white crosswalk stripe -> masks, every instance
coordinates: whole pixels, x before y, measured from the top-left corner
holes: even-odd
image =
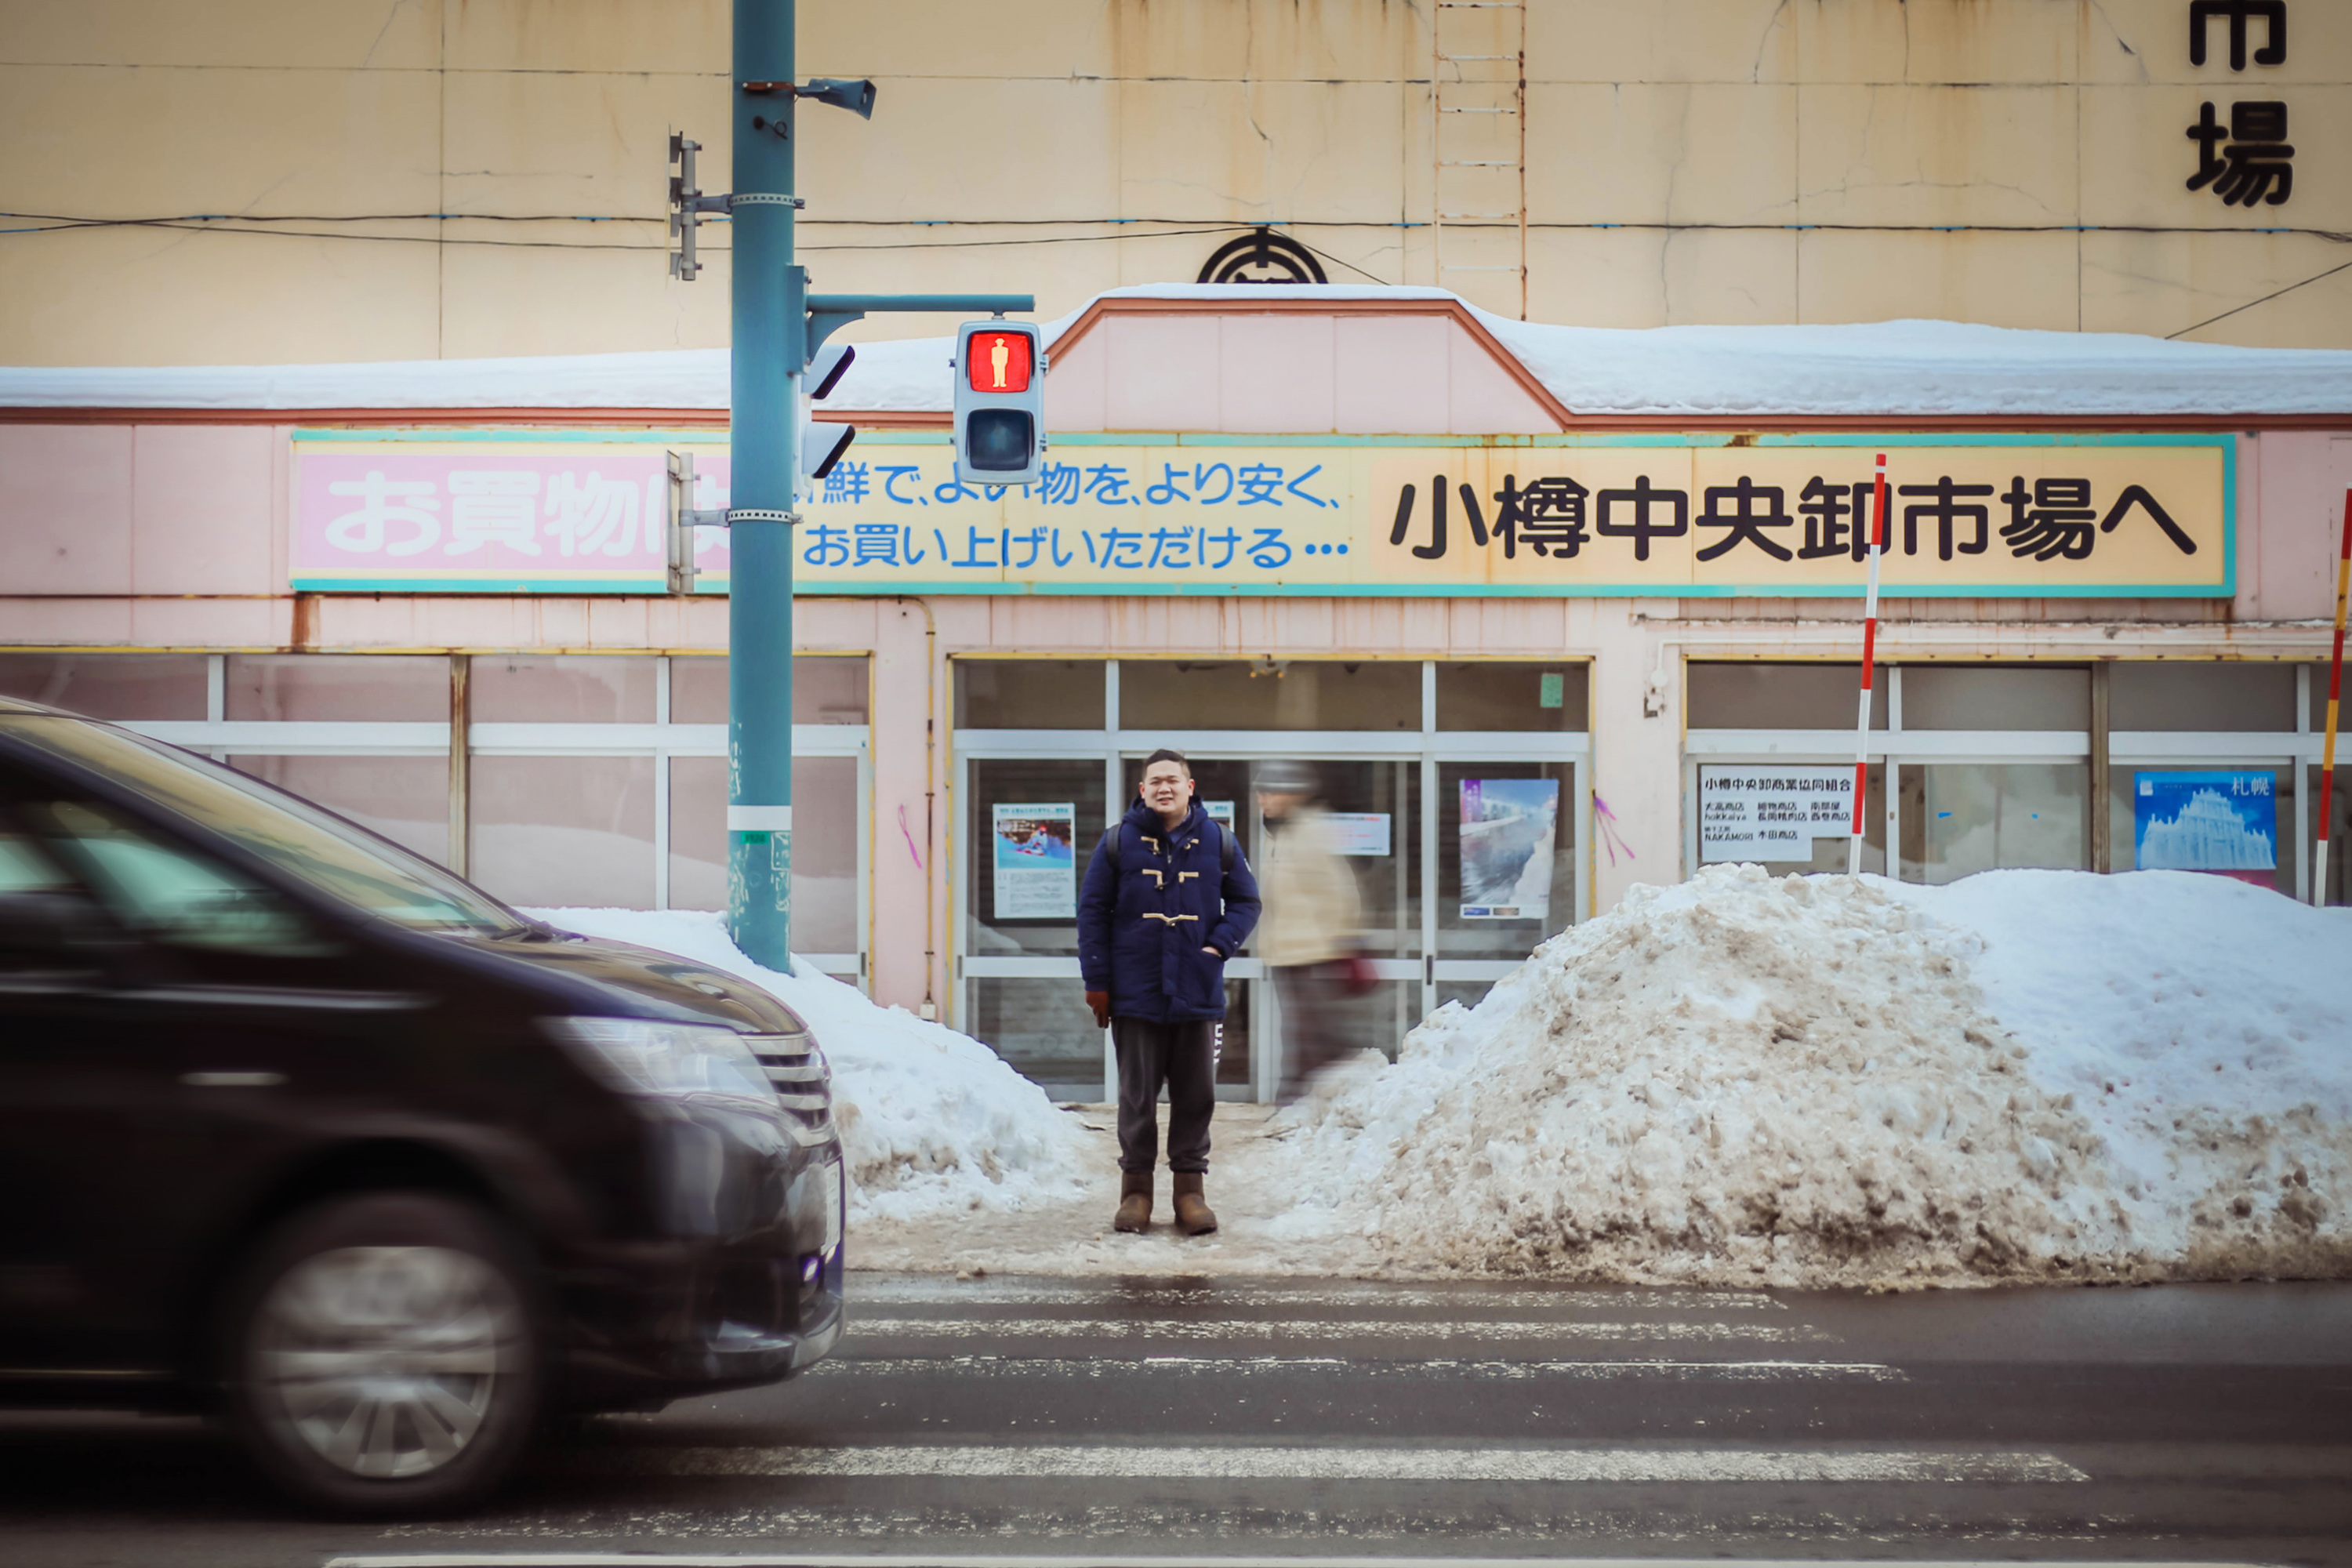
[[[1127,1359],[961,1355],[921,1358],[848,1356],[820,1363],[802,1375],[822,1377],[954,1374],[967,1376],[1101,1378],[1135,1373],[1247,1377],[1326,1372],[1356,1381],[1431,1376],[1485,1382],[1554,1378],[1595,1380],[1649,1376],[1694,1381],[1752,1382],[1847,1379],[1885,1383],[1907,1381],[1902,1370],[1885,1363],[1784,1360],[1677,1361],[1643,1358],[1614,1360],[1459,1360],[1362,1361],[1324,1356],[1146,1355]]]
[[[1786,1305],[1759,1292],[1744,1291],[1487,1289],[1427,1289],[1339,1285],[1301,1287],[1218,1284],[1211,1288],[1168,1285],[1129,1288],[994,1283],[937,1278],[853,1282],[852,1305],[951,1305],[973,1308],[1062,1305],[1213,1306],[1223,1311],[1255,1306],[1327,1307],[1376,1306],[1397,1311],[1437,1309],[1454,1310],[1546,1309],[1567,1311],[1783,1312]]]
[[[688,1448],[629,1455],[631,1468],[677,1475],[833,1478],[1245,1479],[1460,1483],[2078,1483],[2091,1478],[2050,1454],[1999,1450],[1956,1450],[1643,1447],[1350,1447],[1332,1446],[1031,1446],[993,1444],[970,1447],[892,1446]]]
[[[1117,1319],[865,1318],[852,1309],[849,1333],[858,1336],[965,1338],[979,1331],[1002,1336],[1191,1340],[1265,1339],[1309,1341],[1389,1339],[1516,1341],[1569,1340],[1769,1342],[1823,1342],[1831,1336],[1803,1325],[1674,1321],[1495,1321],[1309,1319],[1273,1320],[1225,1319],[1204,1321]]]

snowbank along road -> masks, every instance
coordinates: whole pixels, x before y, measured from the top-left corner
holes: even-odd
[[[1210,1188],[1226,1224],[1198,1242],[1104,1237],[1111,1151],[978,1041],[873,1004],[839,983],[750,966],[709,916],[551,910],[555,924],[673,949],[769,984],[806,1014],[834,1056],[853,1182],[853,1256],[870,1265],[1106,1274],[1178,1268],[1234,1274],[1516,1275],[1679,1285],[1917,1287],[2011,1281],[2347,1278],[2352,1264],[2352,910],[2314,910],[2241,882],[2185,873],[1992,872],[1937,889],[1840,876],[1771,878],[1754,866],[1718,865],[1673,888],[1635,888],[1620,907],[1549,940],[1472,1010],[1450,1004],[1412,1032],[1394,1066],[1368,1055],[1270,1125],[1221,1110]]]

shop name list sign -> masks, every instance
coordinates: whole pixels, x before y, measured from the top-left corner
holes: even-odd
[[[1871,526],[1873,454],[1889,453],[1885,589],[1903,595],[2222,596],[2233,593],[2234,449],[2226,435],[1717,437],[1714,436],[1460,438],[1061,437],[1043,483],[995,488],[960,482],[943,434],[899,431],[865,437],[806,501],[795,538],[797,591],[807,593],[1329,594],[1602,595],[1849,595],[1858,593]],[[300,592],[660,593],[664,580],[665,450],[694,452],[700,509],[727,504],[729,456],[707,433],[611,432],[575,441],[492,431],[393,440],[370,433],[298,431],[290,584]],[[730,561],[724,529],[697,530],[701,591],[724,593]]]

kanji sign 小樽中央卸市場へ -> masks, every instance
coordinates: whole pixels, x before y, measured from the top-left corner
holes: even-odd
[[[1713,436],[1433,442],[1370,438],[1062,437],[1040,484],[998,488],[959,481],[943,435],[892,431],[861,441],[800,504],[793,552],[796,585],[803,592],[1482,595],[1847,595],[1859,592],[1872,524],[1874,453],[1888,453],[1887,592],[1992,596],[2225,595],[2232,592],[2231,437],[2218,436],[1787,438],[1737,445]],[[730,471],[726,449],[703,434],[612,433],[571,442],[504,432],[391,440],[340,431],[299,434],[291,586],[319,592],[660,593],[664,578],[665,447],[696,452],[698,509],[724,508]],[[702,528],[696,542],[703,592],[725,591],[727,531]]]

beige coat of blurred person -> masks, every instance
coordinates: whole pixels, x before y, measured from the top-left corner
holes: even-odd
[[[1296,1100],[1313,1075],[1351,1049],[1340,1032],[1349,963],[1358,949],[1360,903],[1354,874],[1336,847],[1328,815],[1317,802],[1317,780],[1306,764],[1276,761],[1260,768],[1257,787],[1265,836],[1259,873],[1264,910],[1254,949],[1271,973],[1278,996],[1284,1033],[1283,1071],[1279,1100]]]

